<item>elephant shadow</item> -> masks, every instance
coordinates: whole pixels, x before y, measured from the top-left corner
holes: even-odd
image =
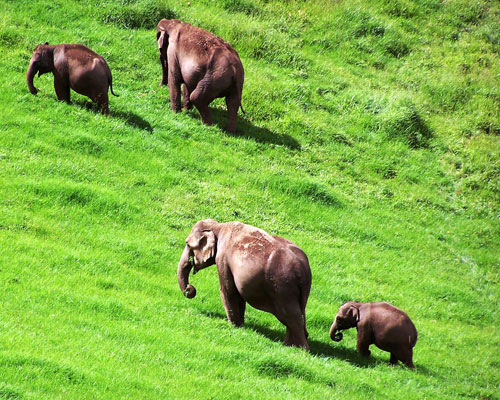
[[[152,134],[153,128],[150,123],[140,116],[130,111],[124,111],[115,109],[110,107],[109,116],[123,120],[126,124],[133,128],[147,131]],[[87,110],[96,114],[100,114],[100,110],[97,104],[92,102],[86,101],[82,99],[75,100],[71,100],[73,104],[79,107]]]
[[[355,350],[342,347],[336,347],[318,340],[311,339],[309,335],[308,341],[310,348],[310,353],[315,356],[339,359],[348,362],[353,365],[362,368],[367,368],[375,365],[378,361],[375,357],[364,358]],[[285,333],[254,322],[245,323],[245,326],[275,342],[282,342],[284,338]]]
[[[378,365],[389,365],[389,360],[377,357],[372,354],[368,357],[364,357],[359,354],[356,349],[351,349],[334,344],[327,343],[312,339],[309,335],[308,341],[310,348],[310,353],[315,356],[339,359],[359,368],[372,368]],[[251,329],[261,335],[266,337],[272,341],[277,342],[282,342],[284,338],[285,333],[254,322],[246,322],[244,327]],[[426,376],[436,376],[436,372],[422,365],[417,365],[415,371]],[[409,369],[400,362],[397,366],[403,369]],[[226,318],[223,314],[220,318]]]
[[[308,341],[310,348],[310,353],[315,356],[340,359],[360,368],[367,368],[375,366],[378,362],[384,362],[373,356],[366,358],[362,357],[356,350],[345,348],[346,347],[335,346],[313,339],[309,336]],[[281,343],[283,342],[285,335],[285,329],[281,330],[273,329],[253,321],[249,321],[247,320],[241,329],[249,329],[265,337],[274,342]],[[227,320],[226,315],[220,312],[202,310],[200,313],[206,317]]]
[[[286,147],[293,150],[300,150],[302,145],[292,136],[285,134],[278,134],[268,129],[256,126],[246,118],[239,114],[237,121],[237,129],[236,133],[230,133],[225,130],[227,121],[227,111],[222,109],[210,107],[210,111],[213,117],[215,125],[216,125],[228,135],[236,137],[242,137],[255,140],[255,142],[272,144]]]

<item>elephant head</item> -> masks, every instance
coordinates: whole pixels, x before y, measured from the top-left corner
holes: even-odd
[[[31,93],[35,95],[38,91],[33,84],[33,80],[36,73],[38,72],[38,76],[48,72],[52,72],[54,68],[54,64],[53,55],[54,46],[49,46],[47,41],[44,45],[38,45],[34,50],[27,73],[27,81],[28,87]]]
[[[196,296],[196,290],[193,286],[189,284],[189,274],[192,268],[194,274],[204,268],[215,264],[215,259],[217,248],[217,238],[213,228],[218,224],[214,220],[208,219],[197,222],[186,239],[186,245],[178,265],[178,282],[181,290],[187,298],[192,298]]]
[[[179,20],[175,19],[170,20],[162,19],[157,26],[157,38],[158,48],[160,52],[168,47],[168,38],[172,31],[177,25],[181,23]]]
[[[359,308],[352,302],[348,302],[341,306],[330,329],[330,336],[332,340],[338,342],[343,339],[343,334],[339,331],[351,328],[356,326],[359,321]]]
[[[174,27],[181,23],[179,20],[172,20],[162,19],[157,26],[157,33],[156,38],[160,55],[160,60],[162,65],[163,75],[160,85],[168,84],[168,77],[167,73],[168,69],[167,52],[169,40],[169,37]]]

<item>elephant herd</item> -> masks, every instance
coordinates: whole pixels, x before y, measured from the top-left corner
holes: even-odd
[[[311,288],[312,276],[307,256],[299,247],[287,239],[271,235],[261,229],[239,222],[218,223],[211,219],[196,222],[186,240],[186,244],[178,265],[177,275],[180,288],[187,298],[196,297],[196,290],[189,282],[189,275],[212,265],[217,265],[221,298],[229,321],[239,328],[244,322],[246,303],[257,309],[271,313],[287,328],[283,344],[309,349],[305,310]],[[171,107],[174,112],[180,111],[182,94],[183,108],[188,109],[194,105],[199,111],[202,122],[209,125],[213,123],[208,106],[216,98],[225,97],[228,116],[227,130],[235,133],[237,113],[241,105],[244,70],[238,54],[227,42],[205,30],[176,20],[162,19],[157,26],[157,40],[162,70],[161,84],[169,85]],[[108,89],[113,93],[111,72],[105,60],[86,46],[79,44],[50,45],[46,43],[35,47],[27,73],[28,88],[32,94],[38,93],[32,82],[35,74],[53,73],[55,90],[58,100],[70,102],[70,89],[88,97],[97,104],[103,114],[108,114]],[[357,351],[368,357],[371,343],[389,352],[391,365],[401,361],[409,367],[414,368],[412,357],[417,338],[416,328],[406,313],[385,302],[363,303],[350,301],[341,306],[330,328],[330,336],[333,341],[342,341],[342,330],[357,327]]]
[[[171,107],[175,113],[181,110],[181,86],[182,92],[183,108],[190,109],[193,105],[198,109],[203,123],[209,125],[214,124],[209,109],[209,104],[216,98],[225,97],[228,115],[227,130],[233,134],[236,130],[236,121],[239,108],[243,111],[241,100],[244,78],[244,69],[238,54],[227,42],[205,30],[177,20],[162,19],[157,26],[157,40],[162,70],[162,79],[160,85],[169,84]],[[34,50],[27,73],[27,84],[31,93],[36,95],[37,91],[33,84],[34,75],[38,72],[38,76],[52,71],[54,77],[54,87],[58,100],[70,102],[70,89],[88,97],[97,104],[103,114],[108,114],[108,87],[113,95],[111,71],[104,58],[82,44],[69,44],[49,45],[47,41],[44,45],[38,45]]]

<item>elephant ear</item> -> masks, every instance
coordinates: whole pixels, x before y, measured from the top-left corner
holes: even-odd
[[[158,49],[160,50],[164,47],[165,41],[165,39],[168,43],[168,37],[165,31],[158,31],[157,34]]]
[[[359,322],[359,310],[357,307],[351,306],[348,311],[348,312],[351,317],[356,323]]]
[[[216,248],[216,243],[215,234],[210,230],[203,230],[203,235],[200,241],[201,252],[203,260],[203,262],[207,262],[211,258],[215,256]]]

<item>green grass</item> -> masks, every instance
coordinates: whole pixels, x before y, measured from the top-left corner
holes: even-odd
[[[497,2],[484,0],[266,1],[233,0],[167,1],[1,1],[0,6],[0,247],[0,399],[168,399],[437,398],[500,398],[500,314],[500,8]],[[240,220],[294,241],[308,254],[314,279],[307,309],[311,353],[281,345],[285,329],[273,316],[248,307],[246,326],[238,330],[227,323],[219,296],[215,266],[191,278],[199,294],[188,302],[177,287],[176,268],[186,237],[195,221],[209,217],[222,221]],[[222,131],[226,118],[224,100],[212,103],[216,127],[202,126],[197,111],[175,114],[170,111],[168,89],[158,87],[161,76],[154,31],[160,17],[177,18],[213,31],[235,46],[245,66],[244,116],[240,116],[236,136]],[[110,100],[111,116],[101,116],[87,98],[72,93],[72,106],[57,102],[50,74],[35,79],[39,94],[31,96],[24,79],[33,48],[47,40],[51,43],[84,43],[105,57],[113,73],[114,90],[121,96]],[[347,300],[388,301],[408,312],[419,332],[414,359],[417,371],[388,366],[389,354],[372,347],[372,359],[365,361],[355,351],[356,331],[347,331],[343,342],[333,343],[327,333],[338,307]]]

